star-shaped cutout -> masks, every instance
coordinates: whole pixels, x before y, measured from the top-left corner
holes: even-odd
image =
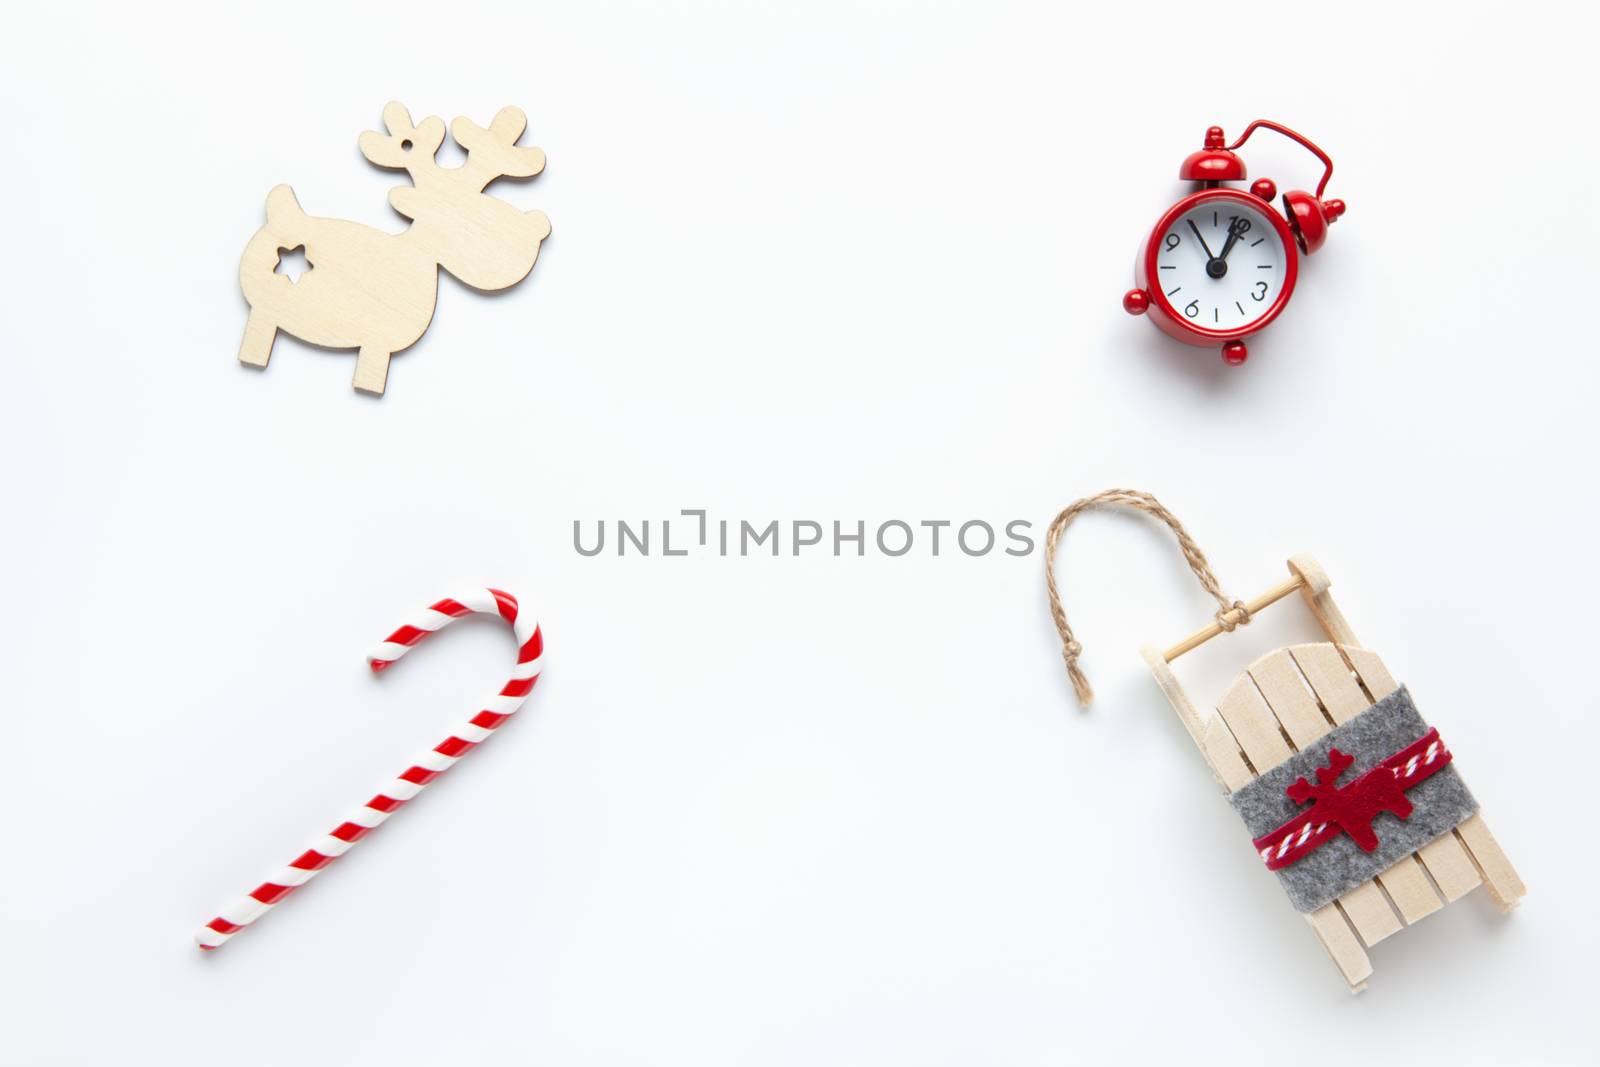
[[[277,261],[273,272],[288,277],[292,284],[297,283],[299,279],[312,269],[313,265],[305,255],[304,244],[291,248],[279,248]]]

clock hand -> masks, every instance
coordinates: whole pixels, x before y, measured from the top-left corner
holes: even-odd
[[[1208,258],[1206,266],[1206,274],[1213,279],[1221,279],[1227,272],[1227,265],[1224,259],[1213,254],[1191,218],[1187,223],[1205,251]],[[1230,243],[1234,239],[1230,228]],[[1225,244],[1224,255],[1228,252],[1228,248]]]
[[[1238,241],[1245,231],[1246,227],[1240,224],[1246,221],[1240,218],[1230,226],[1227,238],[1220,253],[1215,258],[1219,260],[1226,260],[1234,244]]]

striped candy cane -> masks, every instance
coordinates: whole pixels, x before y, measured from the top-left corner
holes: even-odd
[[[313,841],[306,851],[250,893],[236,901],[199,930],[195,940],[205,951],[217,948],[307,882],[441,774],[490,735],[525,702],[541,671],[543,642],[541,632],[531,612],[520,612],[516,598],[497,589],[477,589],[458,597],[439,600],[421,618],[394,631],[367,657],[372,672],[382,672],[429,634],[470,613],[497,614],[511,625],[519,646],[517,662],[510,679],[485,708],[457,728],[445,740],[426,753],[364,805],[354,810],[333,831]]]

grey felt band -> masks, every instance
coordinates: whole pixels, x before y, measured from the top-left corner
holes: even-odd
[[[1277,873],[1294,906],[1302,912],[1314,911],[1370,879],[1409,854],[1463,822],[1477,810],[1477,804],[1452,763],[1406,792],[1415,809],[1405,821],[1388,812],[1382,812],[1371,823],[1380,843],[1374,852],[1363,852],[1347,834],[1341,834]],[[1328,750],[1334,747],[1355,758],[1354,766],[1339,779],[1346,784],[1422,737],[1429,731],[1404,686],[1230,795],[1230,802],[1243,820],[1252,840],[1272,831],[1306,809],[1286,796],[1286,788],[1300,776],[1314,782],[1316,769],[1327,764]]]

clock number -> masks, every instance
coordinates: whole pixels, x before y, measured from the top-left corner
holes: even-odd
[[[1194,300],[1184,307],[1184,312],[1187,317],[1194,318],[1199,314],[1198,300]]]
[[[1181,242],[1180,236],[1175,233],[1169,233],[1165,239],[1165,251],[1170,251],[1177,247]]]
[[[1252,224],[1250,219],[1245,217],[1235,215],[1230,217],[1229,232],[1241,237],[1251,229]]]
[[[1268,283],[1264,281],[1259,281],[1255,284],[1257,288],[1252,294],[1252,299],[1259,302],[1264,299],[1268,291]]]

